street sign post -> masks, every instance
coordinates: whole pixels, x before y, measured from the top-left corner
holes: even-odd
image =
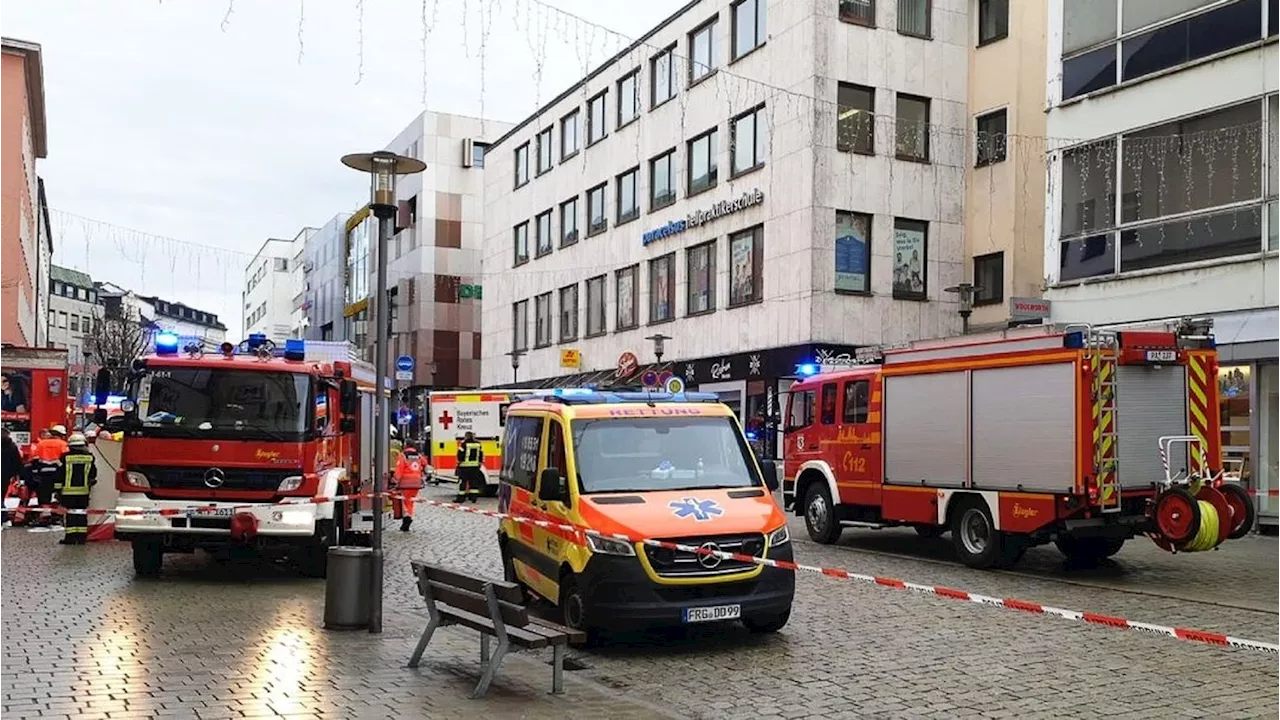
[[[411,356],[405,355],[400,355],[396,361],[396,381],[412,381],[415,362]]]

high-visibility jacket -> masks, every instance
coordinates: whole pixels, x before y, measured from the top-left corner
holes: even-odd
[[[458,468],[479,468],[482,464],[484,456],[481,442],[474,441],[464,441],[460,446],[457,454]]]
[[[64,440],[57,438],[45,438],[39,440],[35,445],[35,457],[46,463],[53,463],[58,462],[69,449],[68,445]]]
[[[416,489],[422,487],[423,459],[417,455],[402,455],[398,459],[394,474],[395,482],[400,489]]]
[[[55,483],[54,489],[63,496],[88,495],[91,488],[97,482],[97,472],[94,456],[86,450],[80,449],[74,449],[66,452],[61,458],[63,466],[63,471]]]

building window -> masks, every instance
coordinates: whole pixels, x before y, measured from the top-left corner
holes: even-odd
[[[875,0],[839,0],[839,19],[844,22],[852,23],[875,28]]]
[[[575,244],[578,239],[578,198],[575,197],[561,204],[560,208],[561,230],[561,248]]]
[[[476,168],[483,168],[485,165],[485,156],[489,147],[489,143],[477,142],[473,142],[472,149],[472,166]]]
[[[650,189],[651,194],[650,199],[651,211],[673,204],[676,199],[676,192],[674,188],[674,148],[650,161],[650,174],[651,178]]]
[[[651,94],[651,107],[656,107],[675,96],[677,92],[677,74],[675,70],[675,54],[676,45],[673,44],[652,58],[650,62]]]
[[[717,47],[716,41],[718,22],[718,16],[713,18],[689,34],[688,43],[690,49],[689,72],[691,85],[713,73],[716,68]]]
[[[1124,40],[1121,49],[1121,81],[1128,81],[1251,43],[1256,42],[1265,37],[1262,23],[1261,0],[1245,0],[1220,7]]]
[[[618,95],[617,100],[617,126],[620,128],[636,119],[639,115],[640,103],[638,83],[639,79],[638,70],[634,70],[619,80],[617,84]]]
[[[608,226],[606,212],[606,182],[587,190],[589,219],[588,236],[592,236],[604,232]]]
[[[70,314],[69,319],[69,329],[73,332],[79,332],[79,316],[75,314]]]
[[[928,162],[930,146],[929,140],[930,128],[929,122],[930,108],[930,99],[898,93],[896,100],[896,155],[900,159]]]
[[[56,311],[50,310],[49,315],[48,321],[50,327],[56,327],[57,315]]]
[[[64,311],[59,311],[58,316],[58,320],[57,327],[60,329],[67,329],[68,325],[68,313]]]
[[[870,259],[872,216],[868,214],[842,211],[837,210],[836,215],[835,256],[835,292],[843,293],[870,294],[869,278],[871,266]]]
[[[718,180],[717,153],[718,130],[714,128],[688,142],[688,196],[710,189],[716,185]]]
[[[766,39],[766,14],[767,0],[740,0],[735,4],[731,6],[731,13],[733,40],[733,58],[737,59],[747,54],[764,43]]]
[[[559,341],[563,343],[576,340],[578,336],[579,311],[578,304],[578,285],[576,284],[564,287],[559,290],[560,328]]]
[[[981,46],[1007,37],[1009,20],[1009,0],[978,0],[978,44]]]
[[[515,187],[518,188],[528,183],[529,179],[529,143],[526,143],[516,148],[515,153]]]
[[[276,272],[287,272],[289,269],[288,258],[273,258],[273,270]]]
[[[536,170],[539,175],[547,172],[552,169],[552,128],[548,127],[539,133],[536,138],[537,165]]]
[[[514,227],[513,242],[514,240],[514,264],[517,265],[523,264],[529,260],[529,254],[528,235],[529,225],[527,221]]]
[[[615,284],[616,302],[616,311],[615,330],[620,331],[632,329],[638,326],[638,315],[637,311],[638,289],[637,278],[638,264],[617,271]]]
[[[895,218],[894,225],[893,250],[894,254],[894,272],[892,290],[895,299],[927,300],[928,222],[899,218]]]
[[[763,105],[739,116],[731,122],[731,176],[735,176],[763,166],[767,153],[767,140],[768,134],[767,121]]]
[[[898,20],[898,32],[906,35],[929,39],[931,31],[931,0],[897,0]]]
[[[523,300],[513,304],[513,351],[523,351],[528,349],[528,300]]]
[[[588,101],[587,136],[587,145],[590,146],[605,138],[607,134],[606,117],[607,119],[606,109],[607,91],[603,91]]]
[[[562,161],[576,154],[580,149],[579,126],[580,110],[576,110],[563,117],[560,122],[560,133],[561,139]]]
[[[980,167],[1005,161],[1007,152],[1007,109],[1002,109],[980,116],[976,120],[976,166]]]
[[[979,287],[974,296],[974,304],[979,306],[1003,303],[1004,277],[1004,255],[1002,251],[988,254],[974,257],[973,262],[973,284]]]
[[[675,254],[671,253],[649,261],[649,294],[650,298],[649,311],[649,323],[653,324],[674,319],[675,281]]]
[[[606,275],[602,275],[586,280],[587,310],[586,333],[587,338],[603,335],[607,330],[607,308],[605,292],[606,288]]]
[[[715,240],[688,248],[686,255],[687,294],[686,307],[686,315],[695,315],[710,312],[715,309],[715,284],[716,280],[715,261],[715,249],[716,245]]]
[[[552,297],[550,291],[535,297],[535,349],[550,346],[552,339]]]
[[[838,151],[874,155],[875,99],[875,92],[873,88],[839,82],[838,89],[837,145]]]
[[[552,222],[552,210],[549,209],[535,217],[536,257],[541,257],[551,253],[553,249]]]
[[[729,306],[733,307],[762,300],[763,240],[763,226],[757,226],[729,236],[729,283]]]
[[[616,179],[617,200],[616,207],[617,218],[616,222],[620,225],[638,217],[639,213],[638,198],[637,193],[639,168],[637,167],[618,175]]]

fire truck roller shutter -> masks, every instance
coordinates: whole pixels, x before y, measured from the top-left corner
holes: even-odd
[[[1122,487],[1148,487],[1165,476],[1158,446],[1158,437],[1188,434],[1186,370],[1181,365],[1160,366],[1119,365],[1116,372],[1117,473]],[[1187,446],[1183,444],[1173,446],[1169,459],[1171,475],[1186,474],[1188,462]]]
[[[1078,372],[1072,362],[973,370],[971,375],[972,459],[972,482],[980,487],[992,489],[1061,492],[1076,485],[1076,383]]]
[[[326,497],[332,497],[340,494],[341,483],[345,480],[347,473],[346,468],[331,468],[321,475],[319,496]],[[316,505],[316,519],[333,519],[336,505],[332,502]]]
[[[968,376],[964,370],[885,377],[884,383],[882,419],[883,423],[884,480],[886,485],[898,484],[918,487],[922,485],[957,488],[967,486],[968,448]]]

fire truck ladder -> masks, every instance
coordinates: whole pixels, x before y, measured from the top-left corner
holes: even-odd
[[[1084,326],[1086,357],[1090,364],[1092,380],[1091,397],[1091,416],[1093,428],[1094,468],[1100,513],[1117,513],[1122,509],[1120,484],[1118,474],[1116,397],[1117,393],[1116,372],[1119,353],[1118,336],[1113,332],[1096,330],[1089,326]]]

